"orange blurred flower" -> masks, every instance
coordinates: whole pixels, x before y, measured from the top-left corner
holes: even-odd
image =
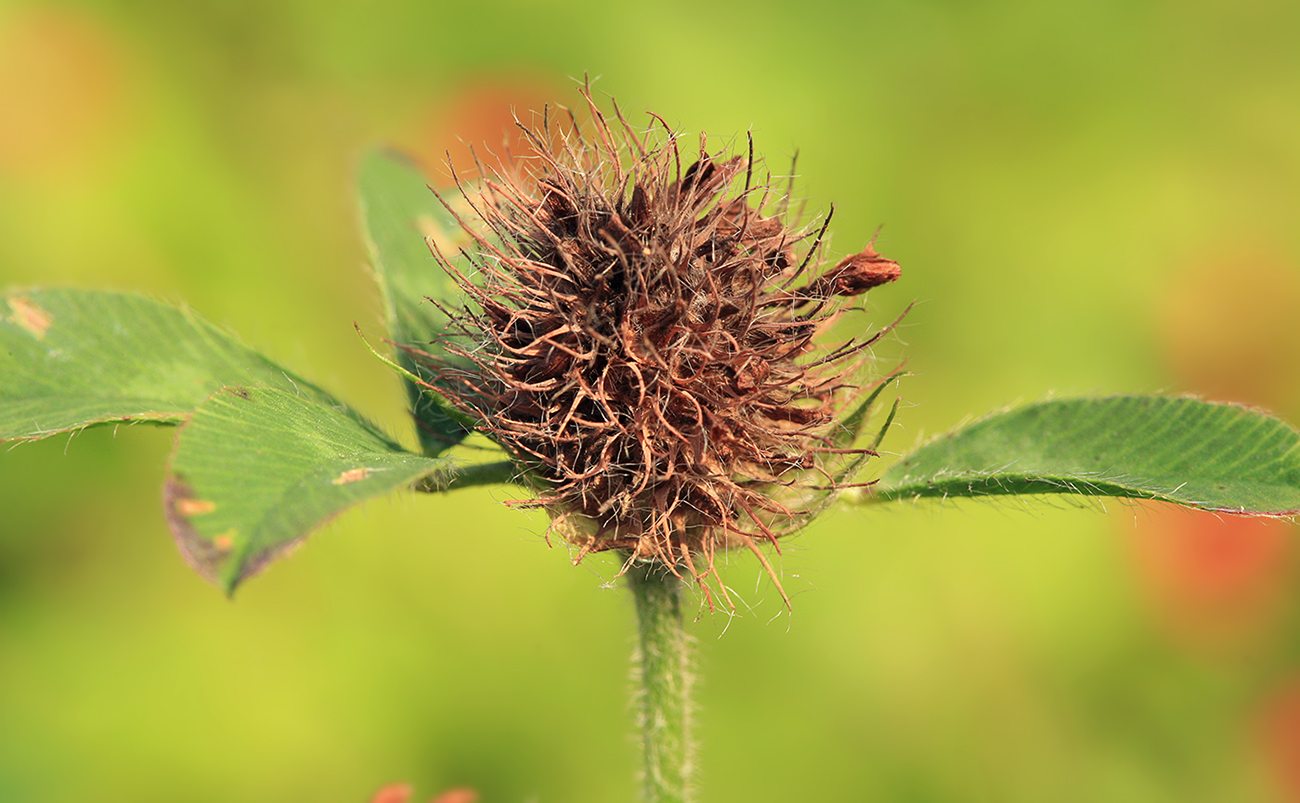
[[[1272,622],[1284,598],[1293,561],[1296,527],[1290,523],[1196,511],[1158,503],[1145,503],[1137,517],[1132,537],[1138,572],[1158,614],[1177,636],[1201,643],[1231,641],[1254,634]]]
[[[29,9],[10,15],[0,28],[0,174],[47,177],[51,173],[74,173],[95,156],[99,148],[119,128],[125,116],[125,87],[122,55],[107,27],[91,16],[71,9]]]
[[[1211,399],[1255,404],[1279,412],[1296,411],[1300,406],[1300,329],[1295,326],[1296,310],[1300,308],[1300,266],[1262,249],[1244,249],[1187,269],[1162,293],[1159,323],[1164,350],[1178,384],[1176,389],[1201,394]]]
[[[370,803],[409,803],[413,795],[413,788],[408,784],[399,783],[388,785],[380,789],[371,799]],[[479,797],[478,793],[473,789],[458,787],[446,791],[431,800],[430,803],[476,803]]]
[[[508,147],[517,155],[524,155],[531,150],[516,125],[515,116],[524,124],[533,124],[532,111],[541,109],[559,93],[551,83],[532,77],[503,77],[469,83],[431,110],[422,123],[411,153],[430,176],[447,187],[451,184],[449,160],[462,180],[472,180],[478,177],[474,159],[475,152],[487,165],[495,165]]]
[[[1294,680],[1273,694],[1264,704],[1259,723],[1259,732],[1266,765],[1280,793],[1280,799],[1289,803],[1300,803],[1300,680]]]

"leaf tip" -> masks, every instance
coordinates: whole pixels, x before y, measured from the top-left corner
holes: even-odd
[[[218,583],[218,585],[228,600],[233,600],[236,590],[245,578],[243,575],[236,571],[222,577]]]
[[[245,580],[261,571],[271,560],[283,554],[302,538],[248,555],[247,538],[233,527],[209,536],[196,527],[193,519],[214,512],[218,506],[213,502],[197,498],[192,488],[178,474],[167,478],[164,488],[164,506],[169,527],[182,557],[203,578],[217,586],[229,597],[233,597],[235,591]]]

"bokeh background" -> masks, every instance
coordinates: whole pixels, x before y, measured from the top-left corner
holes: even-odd
[[[350,171],[364,145],[386,141],[410,150],[437,172],[441,154],[465,140],[499,142],[512,110],[577,101],[573,80],[588,72],[631,113],[654,110],[685,131],[729,138],[749,130],[777,172],[799,152],[799,193],[816,210],[836,204],[833,249],[854,252],[883,224],[876,247],[904,265],[903,281],[871,294],[879,322],[919,302],[881,358],[909,360],[904,407],[886,448],[896,452],[975,413],[1054,392],[1184,391],[1263,405],[1300,422],[1300,5],[1290,0],[871,2],[465,2],[214,0],[36,4],[0,1],[0,284],[131,288],[190,304],[411,440],[396,379],[357,341],[352,322],[379,334],[379,305],[355,223]],[[187,569],[170,544],[158,498],[171,431],[142,427],[93,431],[0,452],[0,801],[363,801],[386,782],[413,782],[422,800],[455,785],[479,789],[483,803],[632,801],[637,760],[626,703],[633,614],[607,560],[574,567],[543,539],[544,521],[502,508],[508,490],[374,501],[343,516],[229,602]],[[1070,505],[1058,501],[914,506],[832,513],[788,545],[779,565],[795,606],[789,615],[754,560],[737,556],[726,576],[745,602],[737,613],[698,614],[703,800],[864,800],[909,803],[1300,801],[1300,592],[1294,528],[1121,503]]]

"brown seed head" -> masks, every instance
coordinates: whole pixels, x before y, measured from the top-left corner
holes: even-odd
[[[639,133],[620,115],[609,121],[583,91],[593,119],[585,129],[571,113],[559,124],[545,116],[538,127],[523,127],[533,155],[506,161],[494,176],[463,192],[479,219],[462,224],[476,243],[467,263],[434,251],[471,303],[456,312],[440,356],[425,355],[436,378],[431,387],[476,420],[481,431],[511,452],[537,482],[538,496],[521,504],[544,507],[580,553],[622,549],[634,559],[659,561],[675,572],[684,566],[702,581],[713,571],[718,548],[743,544],[767,562],[755,545],[802,526],[825,493],[846,482],[845,454],[855,470],[868,450],[847,449],[835,435],[838,417],[861,391],[866,347],[880,335],[827,348],[816,344],[846,298],[898,278],[898,265],[867,248],[821,273],[818,264],[825,224],[818,230],[787,225],[787,194],[755,180],[751,141],[750,158],[709,155],[703,142],[687,167],[676,134],[657,117],[658,129]]]

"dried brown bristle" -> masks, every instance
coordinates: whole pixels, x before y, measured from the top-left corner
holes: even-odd
[[[767,183],[756,184],[751,158],[709,155],[702,139],[693,163],[684,168],[677,135],[660,120],[652,132],[637,132],[619,113],[611,123],[583,89],[592,119],[584,129],[571,113],[561,125],[545,116],[538,127],[522,127],[532,155],[506,162],[492,177],[462,190],[480,220],[463,223],[475,242],[467,264],[433,249],[471,303],[452,313],[451,331],[438,356],[423,354],[435,378],[430,386],[470,416],[539,480],[539,496],[518,504],[545,507],[582,554],[614,548],[704,580],[715,573],[715,552],[729,545],[746,546],[768,565],[757,545],[802,525],[817,495],[809,489],[831,489],[846,481],[830,464],[863,453],[833,439],[837,418],[862,389],[861,368],[873,336],[827,348],[816,344],[846,298],[899,277],[897,265],[868,247],[821,274],[818,263],[825,229],[792,228],[783,219],[788,199]]]

